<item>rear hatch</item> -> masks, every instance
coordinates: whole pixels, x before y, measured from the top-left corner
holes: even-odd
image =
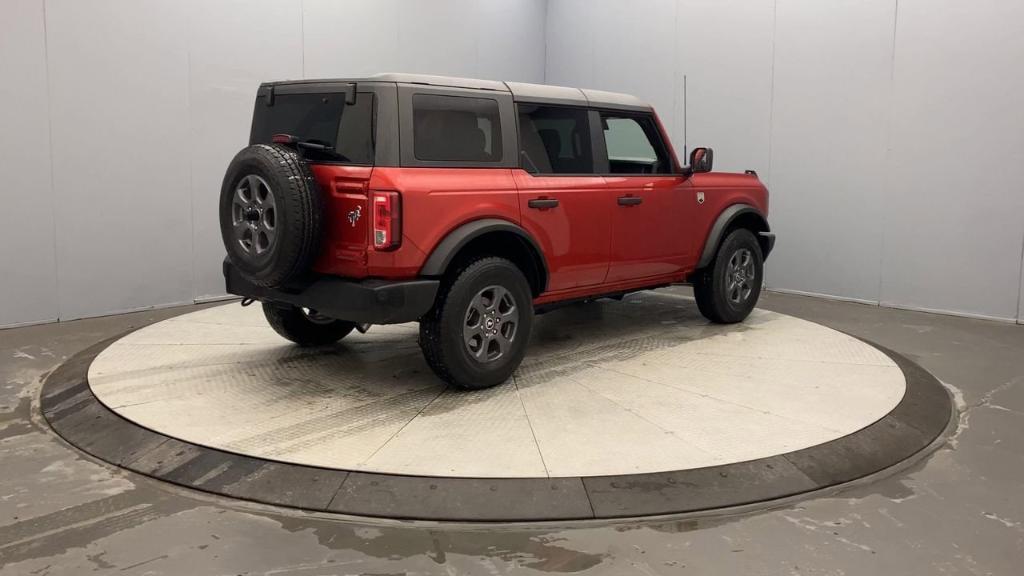
[[[374,102],[372,93],[357,92],[355,83],[329,82],[286,82],[261,85],[256,98],[249,144],[271,143],[286,136],[308,161],[323,194],[323,241],[314,269],[320,272],[344,276],[361,277],[366,275],[367,248],[370,238],[368,227],[368,184],[374,160]]]

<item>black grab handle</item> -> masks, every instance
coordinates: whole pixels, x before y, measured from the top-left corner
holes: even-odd
[[[642,203],[642,198],[634,196],[624,196],[617,199],[619,205],[628,206],[632,206],[637,205]]]
[[[558,199],[548,198],[539,198],[537,199],[532,199],[528,201],[528,205],[530,208],[541,209],[547,209],[557,207],[559,203]]]

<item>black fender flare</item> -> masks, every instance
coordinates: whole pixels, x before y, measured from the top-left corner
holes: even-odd
[[[731,205],[724,209],[717,218],[709,233],[696,268],[700,269],[709,265],[712,261],[725,233],[736,219],[746,214],[754,214],[763,229],[755,231],[767,240],[761,244],[767,247],[763,255],[766,259],[773,244],[774,237],[771,233],[766,219],[753,205],[741,203]]]
[[[451,263],[462,249],[475,239],[485,234],[496,232],[507,232],[513,234],[523,241],[532,252],[540,274],[538,294],[546,290],[548,279],[548,267],[542,251],[534,238],[523,228],[512,222],[496,218],[484,218],[463,224],[448,233],[435,247],[421,269],[420,275],[430,277],[443,276]]]

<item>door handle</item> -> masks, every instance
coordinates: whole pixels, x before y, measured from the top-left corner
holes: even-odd
[[[542,210],[557,207],[559,203],[558,199],[550,198],[536,198],[528,201],[528,207]]]
[[[638,205],[642,203],[642,198],[635,196],[622,196],[617,199],[618,204],[624,206],[631,206]]]

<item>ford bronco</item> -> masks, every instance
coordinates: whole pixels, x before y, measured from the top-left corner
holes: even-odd
[[[224,264],[227,292],[261,302],[269,325],[282,336],[302,346],[327,345],[369,325],[419,321],[419,343],[427,363],[440,378],[461,388],[486,388],[506,381],[524,358],[534,315],[561,303],[607,297],[684,282],[692,282],[698,309],[713,323],[741,322],[756,304],[763,281],[763,262],[775,243],[767,222],[768,192],[755,173],[713,173],[713,150],[696,147],[681,166],[653,107],[632,96],[601,91],[519,83],[404,74],[381,74],[367,78],[263,83],[258,89],[248,145],[232,159],[222,184],[219,217],[227,257]]]

